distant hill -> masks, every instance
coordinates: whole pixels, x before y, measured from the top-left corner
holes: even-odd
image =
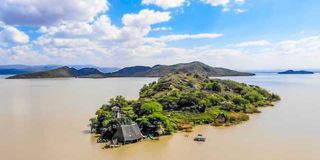
[[[278,72],[278,74],[314,74],[314,72],[301,70],[301,71],[288,70],[283,72]]]
[[[107,77],[162,77],[169,74],[169,73],[180,72],[186,72],[190,73],[203,75],[211,77],[230,76],[250,76],[254,75],[254,74],[235,71],[233,70],[222,68],[212,67],[203,63],[199,62],[192,62],[190,63],[181,63],[173,65],[157,65],[153,67],[143,66],[137,66],[124,68],[116,72],[106,74]]]
[[[61,67],[57,65],[49,65],[37,66],[19,65],[0,65],[0,75],[9,74],[21,74],[37,72],[42,71],[46,71],[50,70]]]
[[[15,74],[19,74],[32,73],[30,71],[17,69],[0,69],[0,75],[8,75],[12,74],[10,75]]]
[[[107,77],[145,77],[144,75],[152,69],[151,67],[145,66],[135,66],[131,67],[126,67],[118,71],[106,74]]]
[[[200,62],[193,62],[189,63],[181,63],[173,65],[157,65],[153,67],[143,66],[139,66],[127,67],[115,72],[109,73],[101,73],[98,69],[92,68],[88,68],[78,69],[67,67],[67,66],[47,71],[38,72],[26,74],[21,74],[14,76],[8,78],[10,79],[15,79],[38,78],[60,78],[67,77],[90,78],[96,78],[119,77],[162,77],[167,75],[171,73],[180,72],[196,74],[212,77],[231,76],[253,76],[254,74],[235,71],[229,69],[212,67]]]
[[[105,73],[109,73],[114,72],[120,70],[120,68],[114,67],[100,67],[92,65],[68,65],[68,67],[71,67],[77,69],[90,68],[94,68],[100,71],[101,72]],[[62,67],[61,65],[60,67]]]
[[[23,74],[36,72],[47,71],[58,68],[63,67],[62,65],[37,65],[33,66],[25,65],[0,65],[0,75],[7,74]],[[107,73],[114,72],[119,70],[119,68],[113,67],[99,67],[91,65],[68,65],[68,67],[75,68],[75,69],[90,68],[95,68],[99,70],[100,72]]]
[[[72,77],[87,78],[102,78],[104,77],[104,73],[103,73],[98,70],[94,68],[85,68],[77,70],[77,69],[65,66],[59,68],[47,71],[37,72],[26,74],[20,74],[6,78],[9,79],[22,79],[49,78],[68,78]]]

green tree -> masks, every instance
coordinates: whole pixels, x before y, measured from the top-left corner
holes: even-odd
[[[160,103],[156,102],[146,102],[148,103],[144,103],[141,107],[142,111],[146,114],[152,114],[157,112],[161,112],[163,111],[163,107]]]

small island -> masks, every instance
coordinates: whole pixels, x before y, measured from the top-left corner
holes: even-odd
[[[272,106],[274,102],[280,100],[279,96],[257,86],[249,85],[229,80],[211,79],[209,77],[196,74],[178,72],[170,74],[161,78],[156,82],[151,83],[142,87],[139,94],[139,99],[135,100],[126,100],[123,96],[118,96],[109,100],[109,103],[104,105],[96,111],[96,116],[90,120],[91,132],[97,134],[98,138],[97,142],[106,142],[106,147],[120,146],[118,145],[136,142],[144,137],[148,137],[155,140],[159,136],[172,134],[178,131],[183,131],[190,132],[195,125],[209,124],[215,126],[228,126],[238,124],[249,119],[248,114],[260,113],[259,107]]]
[[[283,72],[278,72],[278,74],[314,74],[314,72],[301,70],[301,71],[288,70]]]

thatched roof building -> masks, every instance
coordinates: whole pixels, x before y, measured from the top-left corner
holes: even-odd
[[[113,137],[112,139],[117,139],[119,143],[120,142],[127,143],[134,142],[140,140],[143,136],[137,124],[135,123],[131,123],[133,124],[125,125],[119,125],[116,132]]]

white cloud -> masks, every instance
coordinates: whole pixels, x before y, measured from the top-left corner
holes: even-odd
[[[248,10],[242,9],[236,9],[235,12],[241,14],[239,13],[243,13],[247,11]]]
[[[238,5],[244,4],[245,2],[245,0],[233,0],[235,1],[231,0],[202,0],[200,1],[206,4],[208,4],[214,7],[222,6],[222,12],[229,12],[234,7]],[[238,13],[243,13],[247,11],[248,10],[242,9],[235,9],[235,12]]]
[[[5,54],[4,48],[3,50],[0,46],[0,56],[4,56]],[[1,61],[1,57],[0,59]]]
[[[169,47],[166,42],[177,40],[197,38],[215,38],[222,35],[216,34],[197,34],[195,35],[174,35],[164,36],[157,38],[152,38],[142,35],[137,39],[128,39],[124,41],[120,41],[120,39],[114,39],[107,42],[99,40],[99,37],[85,37],[76,35],[81,37],[75,37],[59,38],[54,35],[46,37],[47,43],[36,45],[42,49],[38,51],[33,50],[30,45],[19,46],[8,49],[3,49],[0,60],[0,62],[12,63],[39,64],[47,63],[70,64],[92,64],[104,66],[120,66],[165,64],[172,64],[180,62],[201,61],[213,66],[223,67],[240,70],[249,69],[276,69],[299,68],[319,68],[320,52],[320,36],[309,37],[293,40],[288,40],[272,43],[266,40],[248,41],[230,45],[216,47],[210,46],[202,46],[190,48]],[[121,32],[125,28],[116,28]]]
[[[124,25],[124,27],[120,29],[120,33],[119,40],[123,41],[127,41],[126,44],[128,46],[133,46],[139,44],[137,43],[142,43],[142,38],[148,35],[148,34],[151,30],[151,26],[155,24],[159,24],[160,23],[169,21],[171,19],[170,12],[162,12],[145,9],[143,10],[142,10],[138,13],[125,14],[122,18],[122,22]]]
[[[64,22],[84,21],[91,21],[97,14],[105,12],[108,8],[108,2],[105,0],[50,0],[1,0],[0,11],[0,20],[7,24],[14,25],[50,25]]]
[[[245,0],[235,0],[236,3],[240,3],[241,4],[245,3]]]
[[[43,35],[33,42],[39,49],[38,53],[45,53],[51,59],[52,63],[88,63],[100,65],[116,65],[115,62],[121,60],[122,64],[117,64],[117,66],[126,64],[129,65],[136,61],[137,57],[149,57],[156,56],[157,53],[152,52],[156,49],[165,47],[167,42],[172,41],[185,40],[183,39],[216,38],[223,35],[217,34],[200,34],[170,35],[154,38],[156,37],[151,38],[147,36],[153,30],[151,26],[157,24],[169,21],[171,19],[170,12],[163,12],[144,9],[137,13],[125,14],[122,19],[123,27],[114,26],[106,15],[102,15],[96,18],[96,20],[90,23],[80,22],[71,23],[48,27],[41,27],[39,30]],[[161,27],[156,30],[167,30],[172,28]]]
[[[225,6],[230,3],[230,0],[200,0],[203,2],[207,4],[209,4],[213,6]]]
[[[0,30],[0,43],[7,45],[10,44],[14,45],[21,44],[25,44],[29,42],[29,36],[23,32],[19,30],[14,27],[9,26],[5,26],[1,32]]]
[[[230,10],[230,8],[225,7],[221,10],[224,12],[229,12]]]
[[[201,61],[210,65],[219,67],[223,67],[240,70],[251,69],[277,69],[300,68],[319,68],[320,52],[320,37],[307,37],[302,39],[283,41],[269,44],[265,42],[261,43],[242,42],[238,44],[250,44],[255,46],[245,45],[247,48],[235,48],[230,45],[218,47],[206,46],[190,48],[181,48],[156,45],[153,44],[140,46],[131,50],[129,54],[121,57],[121,64],[116,64],[123,66],[142,64],[146,65],[163,64],[173,64],[181,62]],[[286,45],[291,47],[284,48],[280,48]],[[256,48],[256,44],[261,47]],[[112,58],[120,58],[116,56]]]
[[[164,22],[170,20],[170,12],[162,12],[150,10],[144,9],[146,10],[142,10],[138,13],[125,14],[122,19],[124,26],[121,28],[114,26],[106,15],[102,15],[96,19],[93,23],[84,23],[82,22],[65,24],[57,26],[51,27],[41,27],[39,31],[45,34],[36,40],[36,44],[41,45],[51,45],[65,43],[76,43],[74,47],[78,44],[83,43],[85,38],[89,41],[99,43],[105,46],[111,46],[117,44],[117,45],[134,46],[143,43],[143,39],[151,30],[151,25]],[[70,41],[65,39],[77,39],[74,41]],[[53,43],[58,41],[54,39],[58,39],[59,43]]]
[[[144,9],[145,10],[141,10],[138,14],[128,14],[124,15],[122,19],[122,23],[127,26],[142,27],[148,26],[150,25],[168,21],[171,19],[170,12],[163,12]]]
[[[102,15],[96,19],[93,23],[83,23],[85,22],[72,23],[64,24],[56,26],[50,27],[41,27],[38,31],[44,34],[44,35],[39,38],[40,39],[51,37],[52,38],[86,38],[99,40],[104,39],[116,39],[119,35],[119,30],[116,26],[112,25],[110,19],[106,15]]]
[[[175,8],[183,6],[186,1],[184,0],[142,0],[142,4],[149,5],[151,4],[156,5],[164,9]]]
[[[267,40],[258,40],[256,41],[249,41],[243,42],[233,45],[230,46],[239,47],[250,47],[263,46],[267,46],[273,44]]]
[[[173,29],[170,27],[158,27],[156,28],[152,28],[152,31],[168,31]]]
[[[5,49],[2,51],[6,54],[1,55],[0,62],[2,62],[2,64],[18,64],[16,63],[23,64],[36,64],[43,63],[41,64],[50,63],[50,60],[48,56],[44,54],[40,54],[36,51],[32,49],[32,46],[28,45],[22,45],[20,46],[15,46],[11,48]]]
[[[187,34],[183,34],[181,35],[170,35],[162,36],[158,38],[150,38],[146,39],[146,42],[151,43],[158,43],[162,42],[163,43],[173,41],[175,41],[187,39],[209,39],[218,38],[224,35],[220,34],[191,34],[193,35]]]
[[[292,54],[290,55],[299,54],[309,54],[303,52],[320,52],[320,37],[316,36],[312,36],[314,37],[310,37],[302,38],[298,40],[291,40],[283,41],[277,44],[276,48],[280,51],[285,54]]]
[[[0,19],[0,25],[3,29],[0,35],[1,42],[10,43],[16,45],[0,48],[0,63],[48,64],[92,64],[104,66],[118,66],[143,65],[166,64],[173,64],[179,62],[201,61],[210,65],[215,66],[237,69],[265,69],[282,68],[305,67],[315,68],[319,67],[320,53],[320,37],[317,36],[271,43],[267,40],[247,41],[218,47],[208,46],[190,47],[186,48],[180,47],[173,47],[167,42],[192,39],[208,39],[217,38],[223,36],[222,34],[207,33],[197,34],[181,34],[165,35],[158,37],[149,37],[150,31],[170,30],[170,27],[158,27],[152,28],[158,24],[167,22],[172,18],[170,12],[166,11],[156,11],[145,9],[137,13],[133,13],[125,14],[122,18],[123,27],[115,26],[107,15],[93,15],[88,18],[71,20],[64,15],[41,24],[42,26],[39,30],[41,36],[35,40],[29,43],[29,36],[16,28],[8,26],[1,22],[4,19]],[[230,1],[226,0],[201,0],[215,6],[221,6],[225,9],[233,6]],[[11,0],[10,3],[26,3],[31,0]],[[0,9],[0,17],[3,16],[4,11]],[[64,6],[69,6],[62,4],[62,10],[64,13]],[[240,3],[240,0],[231,2]],[[9,4],[9,0],[4,1]]]
[[[1,28],[5,27],[5,23],[1,21],[0,22],[0,28]]]

